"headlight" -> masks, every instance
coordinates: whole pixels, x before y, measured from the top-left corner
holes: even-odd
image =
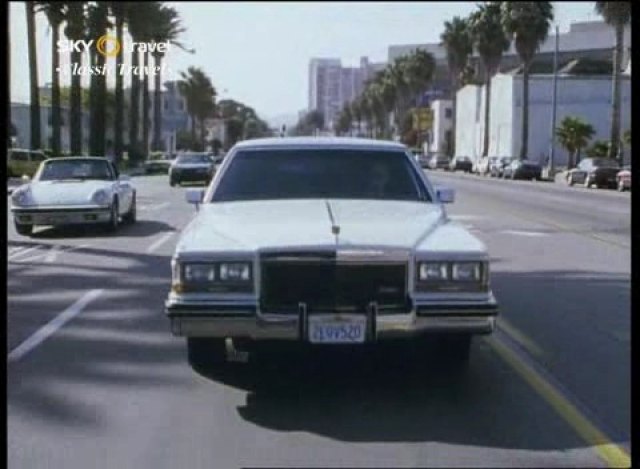
[[[416,280],[416,291],[425,291],[429,292],[446,291],[460,291],[465,292],[482,291],[486,291],[488,287],[488,263],[475,261],[472,262],[466,261],[464,262],[418,262],[416,267],[417,271]]]
[[[251,262],[221,262],[203,263],[191,262],[181,263],[172,261],[172,290],[178,293],[189,292],[218,292],[222,293],[237,292],[253,292],[252,266]]]
[[[101,189],[93,193],[91,197],[91,201],[98,205],[107,205],[109,201],[109,197],[108,193],[104,190]]]
[[[21,206],[26,205],[29,198],[29,193],[28,189],[18,189],[12,193],[12,203],[17,206]]]

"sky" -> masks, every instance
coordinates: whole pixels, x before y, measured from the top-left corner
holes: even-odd
[[[476,8],[476,2],[317,2],[166,2],[178,11],[187,30],[181,38],[187,47],[196,49],[193,55],[174,47],[166,55],[166,65],[169,69],[161,78],[175,79],[190,66],[200,67],[209,75],[218,93],[218,99],[232,98],[254,108],[262,118],[267,119],[282,115],[296,114],[307,107],[308,85],[308,64],[312,57],[340,58],[344,66],[358,66],[360,57],[367,56],[371,62],[386,62],[389,45],[438,43],[444,22],[457,15],[466,16]],[[11,64],[11,101],[29,102],[29,79],[25,8],[24,2],[12,2],[10,6]],[[572,22],[601,20],[593,11],[595,2],[554,2],[555,24],[565,33]],[[36,21],[39,82],[43,85],[51,80],[51,33],[44,15],[39,14]],[[60,65],[68,67],[68,54],[64,53]],[[125,63],[129,62],[129,54],[125,54]],[[71,82],[63,77],[63,85]],[[108,80],[109,86],[113,86],[114,80]],[[125,87],[130,83],[125,77]]]

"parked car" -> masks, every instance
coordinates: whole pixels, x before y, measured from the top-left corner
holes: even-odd
[[[467,364],[473,335],[492,333],[498,308],[490,286],[489,256],[483,243],[458,223],[447,221],[443,203],[453,202],[453,189],[434,188],[424,172],[417,172],[410,152],[400,143],[347,138],[286,138],[246,140],[235,144],[219,170],[219,176],[208,189],[187,189],[186,200],[196,205],[197,215],[181,235],[172,259],[172,286],[165,304],[173,335],[186,337],[189,361],[197,367],[225,361],[226,338],[244,340],[246,345],[284,343],[330,347],[338,344],[369,345],[392,338],[424,344],[434,339],[430,332],[437,332],[448,348],[442,354],[458,364]]]
[[[123,222],[132,223],[136,222],[136,191],[131,182],[129,176],[120,175],[115,165],[106,158],[100,157],[65,157],[50,159],[43,161],[32,181],[14,190],[11,197],[11,210],[16,230],[21,235],[30,236],[37,225],[53,225],[103,224],[111,233],[117,231],[121,217]]]
[[[475,173],[479,175],[486,176],[490,174],[490,168],[491,164],[495,164],[498,160],[498,157],[490,157],[484,156],[486,157],[481,157],[477,164],[475,169]]]
[[[514,158],[506,156],[500,157],[494,157],[495,159],[489,162],[489,173],[490,177],[502,177],[503,172],[504,168],[512,162]]]
[[[502,177],[514,180],[517,179],[529,179],[542,180],[542,168],[540,164],[532,161],[515,159],[503,169]]]
[[[24,149],[9,148],[7,155],[7,173],[8,177],[21,177],[25,175],[33,177],[42,162],[48,159],[42,151],[35,151]]]
[[[567,172],[566,179],[569,186],[576,184],[582,184],[588,188],[592,186],[601,187],[616,188],[618,184],[616,177],[621,168],[616,160],[608,158],[586,158],[581,161],[576,168],[574,168]]]
[[[215,171],[215,165],[208,153],[201,152],[199,153],[192,152],[188,153],[179,154],[173,162],[169,171],[170,186],[180,185],[186,182],[203,182],[207,185],[211,180]]]
[[[449,170],[454,171],[461,170],[470,173],[472,170],[472,166],[473,164],[471,158],[467,156],[455,156],[451,161],[449,165]]]
[[[146,174],[168,174],[171,166],[172,162],[168,154],[165,157],[160,159],[150,160],[145,161],[144,166],[144,170]]]
[[[428,168],[433,170],[440,169],[449,170],[450,161],[449,156],[440,154],[441,155],[435,155],[431,156],[428,164]]]
[[[631,190],[631,165],[625,167],[617,173],[616,178],[618,191]]]

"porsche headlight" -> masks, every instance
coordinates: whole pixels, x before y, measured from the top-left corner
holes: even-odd
[[[101,189],[94,192],[91,197],[91,201],[96,204],[99,205],[107,205],[109,201],[109,195],[105,190]]]
[[[18,189],[13,192],[12,197],[12,203],[17,206],[23,206],[28,204],[29,198],[29,190],[25,188],[21,189]]]
[[[488,263],[477,261],[463,261],[459,262],[418,262],[416,267],[417,271],[416,280],[416,291],[438,292],[457,291],[465,292],[474,291],[486,291],[488,287]]]
[[[189,292],[253,292],[252,266],[250,262],[189,262],[181,263],[172,261],[172,290],[178,293]]]

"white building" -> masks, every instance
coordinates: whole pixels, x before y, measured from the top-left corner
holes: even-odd
[[[556,126],[567,116],[580,117],[594,127],[595,134],[590,142],[609,139],[612,89],[611,77],[607,75],[597,76],[560,75],[557,84],[557,103]],[[492,81],[490,112],[489,156],[518,156],[520,152],[522,112],[522,79],[521,75],[499,74]],[[552,75],[531,75],[529,82],[529,114],[528,159],[546,164],[546,158],[550,151],[552,108]],[[458,92],[456,118],[456,155],[465,155],[475,159],[481,157],[484,133],[484,86],[468,85]],[[629,130],[631,122],[631,80],[629,76],[623,76],[621,90],[621,131]],[[555,151],[555,166],[567,165],[568,153],[556,140]],[[625,159],[629,158],[629,152],[625,152]]]
[[[425,144],[427,154],[449,154],[453,143],[452,139],[453,117],[451,100],[436,100],[431,103],[430,107],[433,115],[433,122],[431,131],[428,134],[427,141]]]

